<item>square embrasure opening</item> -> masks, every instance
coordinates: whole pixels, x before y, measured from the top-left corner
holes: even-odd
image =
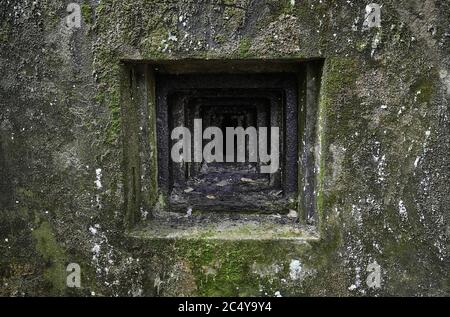
[[[322,61],[267,60],[263,61],[195,61],[125,62],[123,68],[123,81],[121,94],[124,149],[125,200],[128,223],[136,223],[142,214],[157,209],[184,214],[188,212],[208,214],[286,214],[295,211],[301,220],[311,220],[315,218],[315,168],[316,118]],[[256,145],[260,146],[260,128],[267,128],[266,152],[270,155],[272,142],[277,142],[279,152],[277,169],[270,173],[263,173],[261,167],[271,163],[262,160],[257,149],[256,161],[250,159],[254,143],[250,135],[245,135],[243,141],[244,161],[238,159],[238,136],[231,136],[234,141],[234,160],[228,161],[226,145],[230,139],[225,129],[241,127],[246,133],[252,127],[257,132]],[[203,134],[208,127],[216,127],[223,131],[222,138],[224,161],[195,160],[195,145],[203,149],[214,138],[204,138]],[[189,161],[176,162],[172,158],[172,149],[181,137],[173,138],[172,132],[179,127],[187,128],[190,148]],[[278,128],[279,134],[271,135],[272,127]],[[201,119],[201,127],[196,126]],[[211,153],[217,152],[218,146]]]
[[[291,74],[263,73],[259,74],[185,74],[179,75],[157,74],[156,79],[156,93],[159,181],[160,188],[166,192],[170,210],[184,212],[189,209],[196,211],[221,212],[284,212],[288,210],[297,190],[297,160],[298,146],[297,123],[297,90],[298,84],[297,77]],[[202,120],[201,136],[208,127],[218,127],[222,132],[220,145],[213,149],[222,152],[224,156],[229,154],[226,147],[227,141],[233,142],[233,158],[224,162],[208,162],[203,158],[201,162],[174,162],[171,158],[172,148],[180,139],[172,139],[171,131],[178,127],[187,127],[191,132],[189,145],[191,149],[190,157],[194,156],[192,148],[196,139],[194,120]],[[258,154],[256,163],[250,160],[251,147],[259,154],[258,148],[261,128],[265,128],[270,132],[272,127],[278,128],[279,133],[277,139],[268,134],[266,148],[270,149],[271,143],[278,144],[279,156],[276,160],[278,167],[273,173],[263,173],[261,167],[262,163]],[[240,128],[246,131],[252,127],[256,133],[255,142],[251,142],[249,135],[245,135],[244,149],[245,153],[245,161],[239,160],[237,154],[238,136],[233,136],[231,140],[227,140],[226,128]],[[209,140],[203,139],[200,135],[202,152]]]

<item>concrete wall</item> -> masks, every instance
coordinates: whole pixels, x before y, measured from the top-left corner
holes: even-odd
[[[450,137],[449,113],[450,81],[450,2],[441,0],[411,1],[381,0],[381,26],[364,28],[366,1],[263,0],[169,1],[119,0],[79,1],[82,17],[80,26],[67,27],[67,1],[42,0],[36,1],[0,0],[0,295],[276,295],[331,295],[350,296],[373,295],[450,295],[449,219]],[[318,172],[317,205],[318,219],[311,235],[305,234],[297,239],[248,239],[239,234],[162,238],[148,230],[130,233],[125,228],[121,107],[120,100],[121,60],[177,60],[188,59],[324,59],[319,106],[318,133],[321,153]],[[82,275],[81,288],[67,288],[66,283],[66,265],[78,262]],[[380,287],[373,285],[374,267],[380,268]]]

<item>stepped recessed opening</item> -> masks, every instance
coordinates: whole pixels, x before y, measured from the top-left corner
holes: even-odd
[[[216,212],[247,213],[287,213],[295,209],[301,217],[312,217],[314,208],[314,144],[316,136],[316,111],[321,62],[283,61],[165,61],[144,63],[128,63],[130,89],[124,86],[125,105],[124,109],[126,186],[125,190],[128,212],[133,215],[138,207],[159,200],[167,211],[184,213],[188,211],[204,213]],[[157,155],[157,166],[153,166],[154,159],[150,160],[147,155]]]
[[[200,211],[260,212],[279,212],[287,209],[288,200],[297,190],[297,109],[298,79],[294,74],[279,73],[217,74],[162,74],[156,77],[157,85],[157,102],[159,162],[159,183],[167,192],[171,210],[183,212],[190,208]],[[194,160],[195,129],[195,120],[201,120],[201,135],[210,127],[219,128],[222,133],[219,145],[212,151],[222,151],[223,161]],[[172,147],[179,141],[171,138],[170,132],[179,127],[185,127],[192,132],[190,141],[192,162],[174,162],[170,155]],[[276,144],[278,151],[276,161],[262,161],[260,153],[262,141],[268,155],[272,154],[272,144]],[[227,128],[242,128],[243,134],[228,135]],[[275,165],[272,172],[263,172],[262,166],[269,164]],[[243,155],[239,159],[238,139],[242,137]],[[201,139],[202,151],[211,140]],[[278,128],[278,135],[272,135],[272,128]],[[234,147],[226,147],[230,140]]]

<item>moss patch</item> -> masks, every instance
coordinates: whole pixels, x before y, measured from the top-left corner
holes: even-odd
[[[247,58],[251,57],[250,50],[251,46],[251,42],[250,39],[246,38],[245,38],[241,40],[239,44],[239,57],[244,59]]]
[[[36,242],[36,249],[45,261],[44,278],[48,285],[51,294],[60,294],[65,288],[66,277],[65,273],[66,255],[64,250],[57,242],[53,232],[49,223],[45,221],[40,224],[38,228],[33,231],[33,236]]]
[[[207,241],[203,240],[185,241],[178,244],[178,248],[188,260],[194,274],[198,290],[198,295],[203,296],[251,296],[272,295],[278,290],[286,290],[289,285],[283,285],[282,280],[289,277],[289,263],[292,258],[301,258],[309,245],[278,241],[231,241],[227,242],[221,241]],[[301,293],[300,289],[297,289],[297,294]]]
[[[81,4],[81,9],[82,15],[84,22],[88,25],[92,25],[93,23],[93,11],[90,5],[89,4],[84,2],[84,3]]]
[[[411,87],[411,93],[414,94],[419,102],[429,102],[431,99],[434,93],[434,88],[435,82],[432,78],[428,77],[424,77],[417,80]]]

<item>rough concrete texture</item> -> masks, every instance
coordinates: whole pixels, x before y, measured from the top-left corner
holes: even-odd
[[[449,217],[450,213],[450,126],[449,121],[450,73],[450,2],[443,0],[377,0],[381,7],[381,27],[363,28],[365,8],[369,1],[297,0],[209,0],[202,1],[78,0],[82,13],[81,28],[67,28],[66,21],[68,0],[0,0],[0,295],[87,295],[124,296],[213,295],[331,295],[350,296],[373,295],[450,295]],[[245,239],[238,235],[223,239],[228,234],[196,235],[189,240],[180,235],[159,237],[141,232],[133,234],[125,231],[120,104],[120,60],[166,60],[187,58],[210,59],[325,58],[319,108],[320,168],[318,174],[316,236],[298,236],[294,239]],[[81,268],[81,289],[66,288],[66,265],[77,262]],[[366,269],[375,262],[380,266],[381,282],[378,288],[366,280],[372,276]]]

